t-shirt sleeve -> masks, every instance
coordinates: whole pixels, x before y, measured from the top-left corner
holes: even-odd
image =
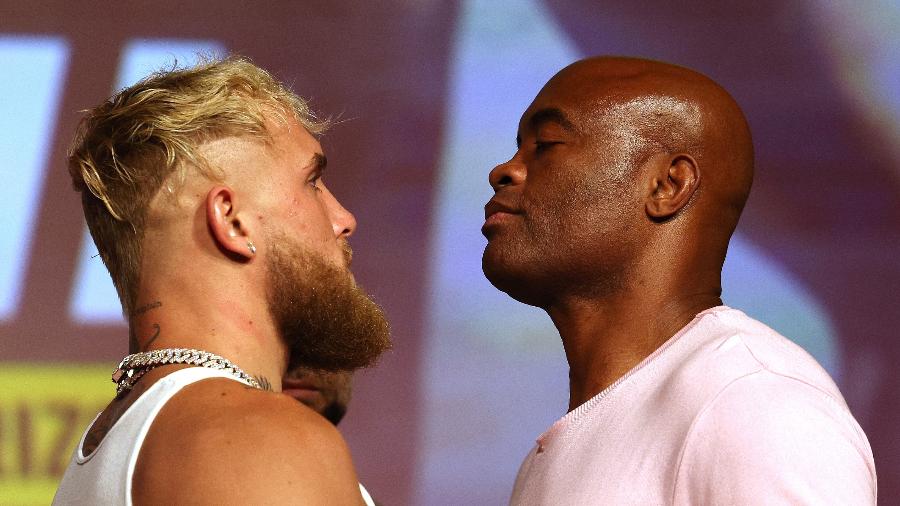
[[[801,381],[764,370],[736,380],[723,389],[697,417],[685,442],[675,481],[674,504],[709,505],[789,505],[876,505],[876,479],[873,457],[864,433],[843,404],[820,390]]]

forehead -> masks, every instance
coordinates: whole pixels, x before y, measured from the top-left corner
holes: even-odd
[[[519,125],[520,131],[526,131],[529,127],[549,122],[561,124],[574,130],[585,131],[592,120],[603,107],[616,99],[615,89],[607,83],[590,81],[576,76],[560,73],[552,78],[540,91],[521,117]]]
[[[296,177],[301,170],[311,165],[322,152],[319,142],[302,126],[295,120],[283,122],[270,122],[266,125],[269,139],[256,138],[248,135],[223,137],[206,141],[198,147],[199,154],[205,159],[213,173],[209,175],[218,181],[241,187],[246,184],[257,185],[277,179]]]
[[[323,154],[322,148],[318,140],[294,118],[290,118],[287,122],[275,122],[271,121],[266,125],[271,137],[271,143],[270,148],[276,157],[283,158],[292,163],[308,163],[314,156]]]
[[[682,127],[699,132],[701,115],[697,105],[652,78],[604,75],[598,72],[562,72],[555,76],[544,86],[524,113],[519,124],[520,132],[525,131],[531,126],[543,124],[547,118],[558,123],[570,122],[572,129],[585,134],[605,133],[610,134],[617,132],[624,134],[653,129],[673,118],[680,118]]]

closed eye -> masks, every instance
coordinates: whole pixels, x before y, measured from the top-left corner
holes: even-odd
[[[541,141],[537,140],[539,141],[535,141],[535,152],[539,154],[549,149],[554,146],[563,143],[560,141]]]

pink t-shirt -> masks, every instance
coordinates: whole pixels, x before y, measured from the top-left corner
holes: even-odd
[[[816,361],[802,349],[764,325],[731,308],[721,306],[704,311],[655,352],[611,386],[559,420],[541,436],[519,470],[511,500],[512,505],[640,504],[767,505],[864,505],[876,503],[876,477],[872,452],[865,435],[851,414],[836,385]]]

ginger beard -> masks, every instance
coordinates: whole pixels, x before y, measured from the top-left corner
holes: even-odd
[[[275,324],[290,353],[288,369],[301,366],[328,371],[352,370],[372,365],[382,353],[391,347],[389,326],[382,310],[354,281],[348,269],[334,265],[282,234],[273,239],[267,266],[269,310]],[[349,249],[345,249],[345,255],[349,258]]]

